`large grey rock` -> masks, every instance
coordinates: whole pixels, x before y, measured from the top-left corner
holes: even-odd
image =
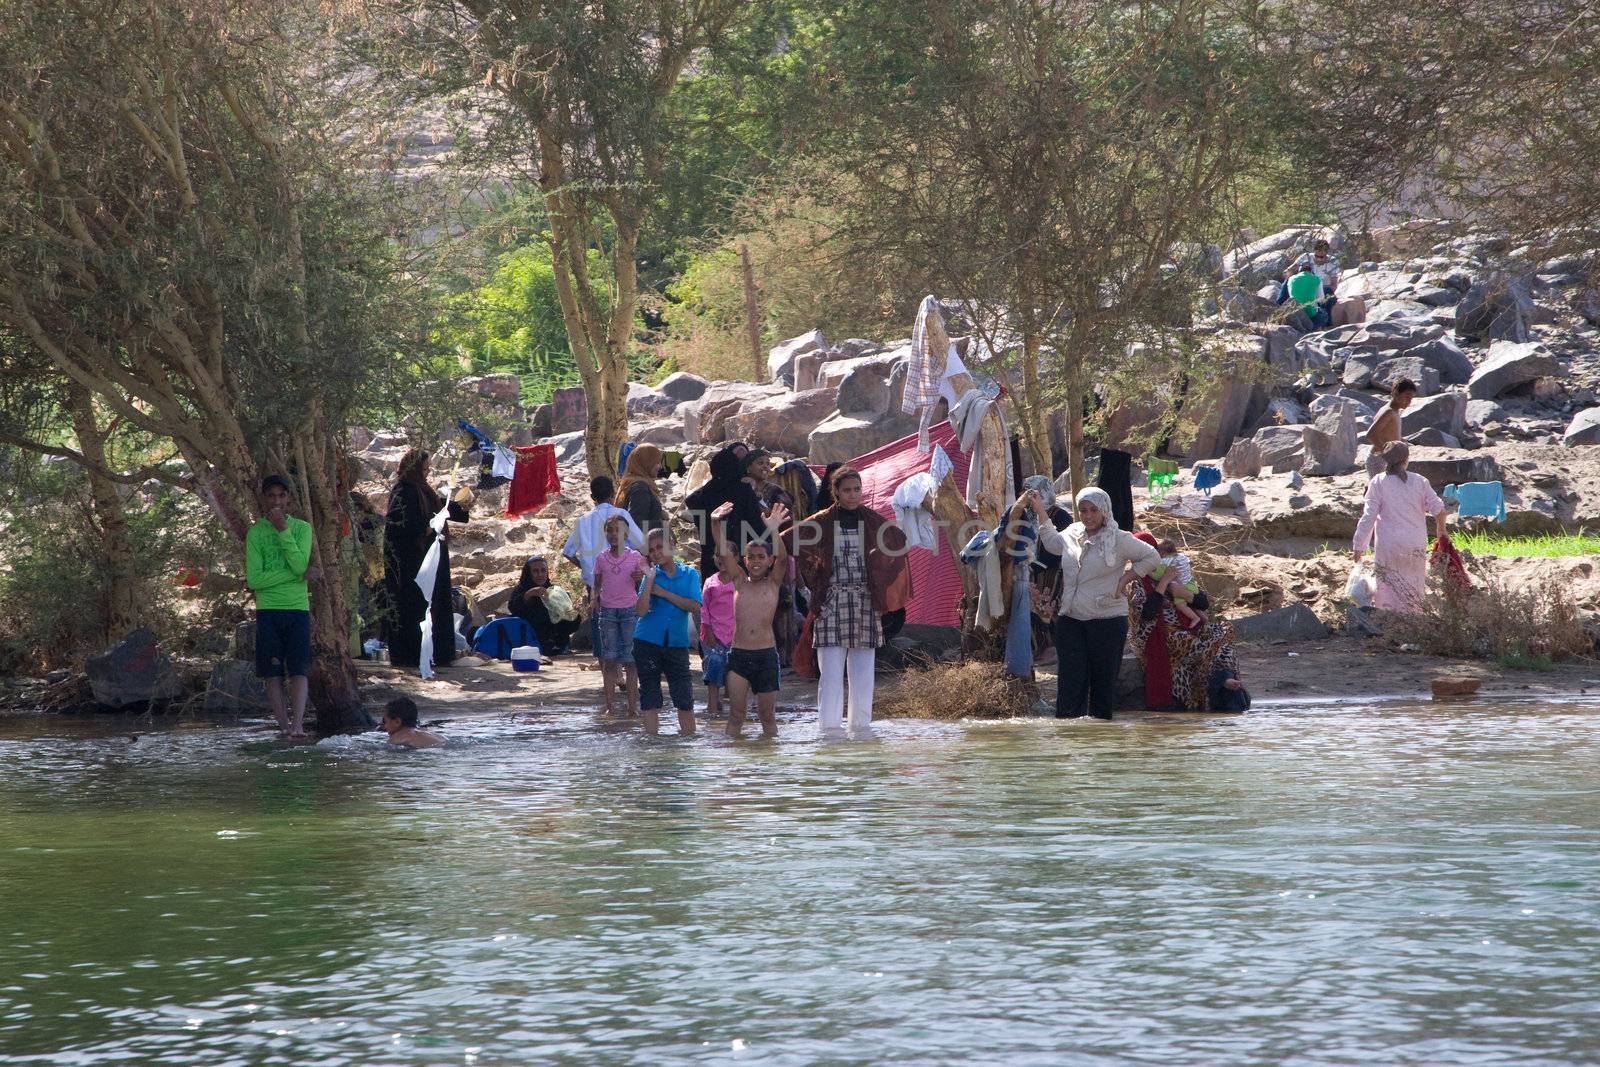
[[[1358,424],[1364,421],[1370,423],[1376,416],[1376,410],[1365,396],[1359,399],[1339,394],[1325,394],[1314,397],[1309,408],[1310,416],[1314,420],[1328,411],[1346,407]]]
[[[1305,459],[1301,469],[1306,475],[1331,476],[1346,473],[1354,468],[1359,443],[1353,414],[1348,408],[1342,407],[1323,413],[1312,426],[1307,427],[1303,435]]]
[[[1304,251],[1309,251],[1312,243],[1319,236],[1327,236],[1331,245],[1336,239],[1342,241],[1342,234],[1313,226],[1294,226],[1230,250],[1223,256],[1223,269],[1229,281],[1240,287],[1258,287],[1265,284],[1278,282],[1295,258]]]
[[[550,430],[550,435],[561,435],[585,429],[587,417],[587,408],[586,395],[582,385],[555,389],[552,395]]]
[[[1306,424],[1310,422],[1311,418],[1306,408],[1293,399],[1281,397],[1270,399],[1261,420],[1263,425],[1279,425]]]
[[[837,388],[837,406],[839,412],[847,414],[859,414],[877,417],[887,413],[889,397],[889,386],[885,369],[878,366],[858,366],[841,379]]]
[[[1276,473],[1299,469],[1304,450],[1304,424],[1264,427],[1256,432],[1252,439],[1259,451],[1263,466],[1269,467]]]
[[[1500,478],[1500,470],[1494,458],[1485,451],[1469,452],[1439,448],[1413,447],[1408,464],[1408,471],[1425,477],[1436,491],[1442,491],[1446,485],[1474,481],[1492,481]]]
[[[1456,308],[1456,333],[1463,339],[1485,338],[1520,343],[1529,340],[1528,315],[1533,311],[1532,278],[1517,276],[1502,271],[1492,273],[1473,284]]]
[[[1460,440],[1452,435],[1434,427],[1427,427],[1420,431],[1406,436],[1405,440],[1411,445],[1430,447],[1459,448],[1461,444]]]
[[[1264,408],[1265,396],[1259,384],[1250,377],[1225,374],[1208,393],[1205,399],[1190,412],[1195,428],[1194,436],[1184,451],[1185,457],[1191,460],[1208,459],[1223,456],[1233,442]],[[1248,352],[1259,352],[1259,340],[1252,337]]]
[[[1344,385],[1354,388],[1365,388],[1371,383],[1372,376],[1382,360],[1382,353],[1368,351],[1345,350],[1344,363],[1341,379]]]
[[[783,342],[769,350],[767,361],[768,377],[774,379],[793,373],[795,360],[798,356],[829,347],[820,329],[815,329],[806,333]],[[695,399],[690,396],[680,399]]]
[[[553,435],[544,442],[554,446],[558,466],[574,466],[584,464],[586,449],[583,430],[573,432]]]
[[[256,676],[253,662],[237,659],[219,661],[214,668],[202,704],[203,710],[209,713],[248,713],[266,711],[268,706],[264,681]]]
[[[1409,380],[1417,386],[1417,395],[1423,397],[1430,396],[1440,392],[1440,373],[1416,356],[1406,355],[1385,360],[1373,370],[1370,383],[1372,387],[1381,389],[1386,392],[1391,391],[1394,385],[1401,380]]]
[[[1467,399],[1465,393],[1458,390],[1452,390],[1415,401],[1401,416],[1401,434],[1408,437],[1425,429],[1435,429],[1454,436],[1459,436],[1465,428]]]
[[[1510,416],[1505,408],[1493,401],[1485,400],[1468,400],[1465,407],[1465,426],[1480,428],[1492,423],[1503,422]]]
[[[1600,289],[1589,288],[1576,291],[1571,298],[1571,309],[1592,326],[1600,326]]]
[[[722,434],[723,424],[729,416],[737,412],[744,404],[788,393],[788,389],[778,383],[719,382],[709,387],[700,398],[679,404],[674,412],[683,422],[683,441],[688,444],[714,444],[723,440]]]
[[[627,415],[631,418],[645,418],[672,415],[679,401],[657,390],[638,382],[630,382],[626,402]]]
[[[1237,480],[1232,480],[1218,490],[1213,491],[1211,502],[1213,506],[1217,506],[1238,509],[1244,508],[1246,503],[1246,492],[1241,482]]]
[[[1480,365],[1467,384],[1468,396],[1473,399],[1493,400],[1509,390],[1530,383],[1539,378],[1559,374],[1559,365],[1556,359],[1544,345],[1536,342],[1495,341],[1490,347],[1487,361]]]
[[[1260,330],[1265,343],[1265,357],[1276,378],[1283,381],[1297,378],[1310,357],[1321,353],[1313,346],[1300,347],[1303,336],[1291,327],[1277,324]]]
[[[806,392],[781,395],[744,403],[738,412],[726,420],[725,437],[730,440],[741,440],[753,447],[759,447],[790,455],[803,455],[807,453],[809,435],[836,411],[837,389],[822,388]]]
[[[1600,407],[1593,407],[1577,413],[1570,422],[1563,436],[1563,444],[1571,446],[1600,444]]]
[[[169,655],[160,648],[157,636],[149,629],[140,628],[133,631],[111,649],[86,658],[85,672],[96,703],[115,708],[152,701],[175,699],[183,693],[183,683]]]
[[[1277,641],[1296,642],[1319,639],[1329,636],[1330,631],[1305,604],[1297,602],[1279,609],[1231,621],[1238,641],[1257,643],[1269,643]]]
[[[838,388],[846,377],[858,370],[868,369],[886,380],[896,363],[909,359],[909,346],[904,349],[897,349],[826,361],[818,367],[812,388]]]
[[[1259,475],[1264,464],[1260,448],[1252,438],[1236,440],[1223,459],[1223,472],[1226,477],[1233,478],[1255,477]]]
[[[1428,366],[1437,371],[1441,385],[1465,385],[1470,379],[1474,370],[1473,363],[1453,340],[1441,336],[1425,342],[1409,350],[1407,354],[1420,359]]]
[[[1426,320],[1412,317],[1378,321],[1370,321],[1341,328],[1334,333],[1343,334],[1343,344],[1358,350],[1396,354],[1405,353],[1443,335],[1442,328]]]
[[[680,371],[667,376],[656,388],[662,394],[678,403],[701,398],[711,385],[707,380],[691,373]]]
[[[856,415],[835,414],[818,425],[809,436],[806,453],[809,462],[816,464],[848,461],[917,431],[917,420],[892,412],[885,416],[873,418]]]
[[[665,448],[674,447],[682,443],[683,431],[681,421],[673,417],[630,423],[629,432],[629,439],[639,444],[650,444]]]

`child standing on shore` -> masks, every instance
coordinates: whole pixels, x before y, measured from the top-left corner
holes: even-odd
[[[624,544],[626,529],[621,516],[611,516],[604,522],[608,548],[594,559],[594,572],[598,638],[596,652],[602,664],[603,710],[609,717],[613,712],[613,696],[620,672],[625,682],[629,717],[639,715],[639,690],[633,655],[633,643],[639,583],[644,576],[646,563],[642,554]]]
[[[702,592],[700,638],[703,678],[707,691],[707,717],[714,719],[720,717],[722,710],[721,696],[725,681],[729,651],[734,639],[735,619],[735,582],[742,573],[736,557],[719,551],[716,557],[717,571],[705,581]]]
[[[678,719],[680,736],[693,736],[695,727],[689,657],[689,615],[701,611],[701,580],[697,569],[680,563],[672,553],[668,532],[663,527],[647,533],[648,556],[654,567],[645,574],[637,599],[633,650],[638,669],[641,711],[645,733],[653,736],[659,733],[659,716],[662,705],[661,681],[665,678]]]
[[[1202,619],[1190,604],[1199,595],[1199,586],[1193,576],[1191,563],[1187,555],[1179,552],[1173,540],[1165,539],[1158,542],[1157,549],[1161,557],[1161,566],[1150,576],[1157,580],[1156,592],[1170,598],[1184,628],[1193,629]]]
[[[763,537],[751,537],[744,546],[744,573],[735,573],[734,635],[726,672],[729,712],[726,732],[730,738],[741,738],[747,698],[754,692],[764,739],[776,738],[775,706],[779,688],[780,664],[772,623],[778,608],[782,584],[788,570],[785,547],[779,531],[790,515],[782,503],[774,504],[766,516],[767,534]],[[733,551],[723,535],[724,520],[731,514],[731,502],[713,511],[713,528],[720,566],[723,559],[733,560]]]

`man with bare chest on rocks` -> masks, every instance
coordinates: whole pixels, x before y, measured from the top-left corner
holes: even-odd
[[[778,532],[789,513],[782,504],[774,504],[766,518],[766,535],[748,537],[743,551],[744,573],[736,579],[734,600],[735,628],[733,644],[729,652],[725,685],[729,701],[728,737],[741,738],[747,696],[754,692],[764,739],[776,738],[775,706],[779,688],[780,663],[773,632],[773,622],[787,565],[786,550]],[[712,513],[718,556],[734,553],[723,532],[725,521],[731,514],[733,503],[725,503]],[[753,531],[740,531],[741,536]]]

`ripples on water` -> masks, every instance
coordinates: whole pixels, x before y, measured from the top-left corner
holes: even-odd
[[[974,725],[889,722],[877,744],[818,745],[798,722],[777,745],[606,733],[579,712],[448,725],[449,748],[430,752],[389,752],[376,735],[290,749],[233,727],[103,736],[104,727],[49,726],[58,736],[0,737],[0,1058],[9,1064],[763,1063],[1270,1064],[1580,1064],[1600,1060],[1596,706],[1316,707],[1228,718]]]

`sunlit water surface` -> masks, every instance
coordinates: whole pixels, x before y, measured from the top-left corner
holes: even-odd
[[[603,731],[581,712],[449,724],[443,751],[389,752],[373,737],[288,749],[244,728],[169,729],[130,740],[115,723],[30,719],[0,724],[0,1054],[6,1064],[799,1064],[842,1063],[1530,1065],[1600,1063],[1600,709],[1592,704],[1442,707],[1326,705],[1259,710],[1245,717],[957,725],[888,722],[878,743],[818,745],[812,723],[786,722],[780,744],[660,740]]]

